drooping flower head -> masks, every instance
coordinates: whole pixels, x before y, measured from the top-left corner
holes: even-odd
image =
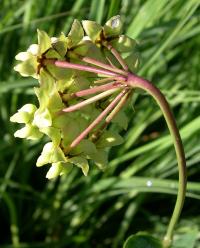
[[[89,161],[93,161],[99,168],[103,169],[106,165],[108,161],[107,156],[108,155],[107,148],[122,143],[123,139],[116,130],[111,130],[109,124],[111,121],[116,123],[123,128],[127,128],[127,117],[121,109],[130,94],[130,90],[125,84],[127,72],[120,68],[120,62],[116,60],[115,56],[121,58],[123,55],[123,60],[129,70],[135,70],[137,63],[136,59],[130,66],[130,58],[136,57],[133,51],[135,45],[135,41],[128,37],[122,34],[122,24],[120,16],[112,17],[103,27],[92,21],[83,21],[82,24],[76,19],[73,23],[70,32],[66,37],[63,33],[57,38],[51,38],[43,31],[38,30],[38,44],[31,45],[26,52],[19,53],[15,58],[21,62],[15,66],[15,70],[25,77],[30,76],[38,79],[39,86],[34,89],[39,103],[38,107],[32,104],[27,104],[9,119],[13,122],[23,123],[26,125],[21,129],[15,132],[15,136],[20,138],[35,139],[39,139],[46,134],[49,138],[49,142],[45,144],[42,152],[37,161],[37,166],[42,166],[48,164],[52,164],[47,174],[47,178],[52,178],[69,172],[74,165],[80,167],[86,176],[89,170]],[[97,68],[100,66],[107,70],[107,79],[103,76],[104,71]],[[58,66],[56,62],[69,67],[67,69]],[[92,70],[87,66],[93,62],[94,66]],[[90,97],[91,95],[102,91],[106,91],[94,96]],[[103,82],[110,82],[103,86]]]

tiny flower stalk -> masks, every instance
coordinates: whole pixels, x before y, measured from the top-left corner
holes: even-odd
[[[36,140],[47,134],[49,142],[45,144],[42,152],[37,161],[37,166],[52,164],[46,176],[50,179],[66,174],[75,166],[79,167],[84,175],[88,175],[89,167],[92,163],[104,170],[108,162],[108,154],[106,148],[121,144],[123,140],[119,133],[121,128],[127,129],[127,119],[124,109],[130,97],[137,88],[144,90],[154,98],[163,113],[173,140],[177,156],[179,172],[179,186],[177,199],[172,217],[163,242],[163,247],[169,247],[172,241],[173,231],[181,212],[184,202],[186,187],[186,168],[185,157],[180,135],[170,108],[163,94],[151,83],[135,74],[138,63],[134,50],[136,41],[122,34],[122,24],[119,16],[114,16],[102,27],[94,21],[83,21],[82,24],[76,19],[68,35],[61,34],[58,38],[51,38],[43,31],[38,30],[38,44],[31,45],[26,52],[20,53],[15,58],[22,62],[14,68],[23,76],[31,76],[38,79],[39,87],[35,91],[39,103],[39,107],[28,103],[10,118],[12,122],[24,123],[24,127],[15,133],[16,137]],[[117,123],[119,127],[119,131],[111,131],[110,123],[115,122],[117,116],[121,118]]]

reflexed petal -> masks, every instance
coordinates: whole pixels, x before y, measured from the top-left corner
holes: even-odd
[[[95,42],[99,40],[100,40],[100,36],[103,29],[102,29],[101,25],[100,25],[93,21],[85,20],[81,22],[83,23],[82,24],[84,29],[86,33],[90,38],[93,42]]]
[[[31,54],[27,52],[22,52],[18,53],[15,57],[15,59],[21,61],[25,61],[29,59],[30,59]]]
[[[62,58],[66,55],[67,51],[67,37],[63,34],[65,33],[61,33],[61,35],[56,40],[52,41],[52,46],[59,54]]]
[[[32,55],[37,56],[39,52],[39,48],[38,44],[34,44],[30,45],[30,46],[27,51],[28,53],[29,51]]]
[[[36,106],[32,104],[25,104],[22,108],[18,110],[18,112],[14,114],[14,115],[10,117],[10,121],[20,123],[27,123],[31,120],[32,120],[34,112],[37,110]]]
[[[30,114],[26,112],[18,111],[18,112],[14,114],[14,115],[10,117],[10,121],[12,122],[21,123],[28,123],[30,119]]]
[[[50,143],[45,144],[43,148],[43,150],[37,161],[36,166],[38,166],[39,167],[49,163],[66,162],[68,162],[67,161],[63,152],[61,149],[62,148],[56,147],[52,142],[48,142]]]
[[[21,63],[16,65],[14,68],[14,70],[18,72],[23,76],[25,77],[30,76],[35,77],[36,75],[37,67],[37,63],[36,58],[32,57],[33,58],[30,58]]]
[[[83,38],[84,34],[84,31],[79,21],[75,19],[73,23],[70,31],[68,35],[67,43],[69,48],[70,48],[77,45]]]
[[[87,176],[89,169],[89,165],[87,159],[84,158],[80,156],[75,156],[77,157],[73,157],[69,159],[69,163],[70,162],[74,164],[80,168],[81,168],[84,175]]]
[[[48,171],[46,175],[46,178],[51,179],[55,178],[55,177],[59,176],[62,171],[62,165],[59,163],[53,163],[49,170]]]
[[[31,126],[26,126],[22,128],[21,129],[16,131],[14,134],[15,137],[22,138],[27,138],[29,135],[31,131]]]
[[[60,129],[52,127],[47,127],[43,128],[40,128],[40,130],[43,134],[44,133],[49,136],[55,146],[59,146],[61,139],[61,133]]]
[[[28,123],[25,127],[15,132],[14,136],[20,138],[25,138],[33,140],[39,139],[41,138],[43,134],[40,132],[39,132],[38,128],[33,126],[29,124]]]
[[[38,43],[39,47],[38,54],[40,54],[40,55],[47,51],[51,46],[51,39],[46,32],[43,31],[38,29],[37,31],[38,33]]]
[[[30,114],[33,114],[37,109],[37,107],[33,104],[25,104],[23,107],[18,110],[18,111],[22,112],[20,111],[25,112],[26,112]]]
[[[38,109],[35,113],[33,122],[38,128],[42,128],[49,127],[52,125],[52,120],[51,115],[48,109],[47,108],[43,110]]]

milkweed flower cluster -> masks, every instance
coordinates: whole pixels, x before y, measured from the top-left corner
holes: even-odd
[[[34,140],[40,139],[45,135],[49,137],[49,142],[44,147],[37,161],[37,166],[42,166],[48,164],[52,164],[46,176],[50,179],[69,172],[74,165],[80,167],[85,175],[89,172],[89,160],[102,169],[106,166],[108,154],[107,147],[118,145],[124,141],[117,130],[111,131],[109,127],[109,122],[115,122],[122,128],[127,129],[127,118],[122,108],[125,104],[132,92],[130,88],[126,84],[128,71],[133,71],[137,68],[138,60],[134,51],[135,41],[127,36],[122,34],[122,23],[119,15],[109,19],[103,27],[95,22],[86,20],[81,23],[76,19],[73,23],[71,29],[66,37],[63,33],[58,37],[49,37],[45,31],[38,30],[38,44],[31,45],[26,52],[19,53],[16,58],[20,63],[15,66],[15,70],[25,77],[32,77],[38,79],[39,85],[34,91],[38,99],[39,107],[32,104],[26,104],[13,115],[10,119],[12,122],[23,123],[24,127],[14,133],[15,137],[24,138]]]
[[[172,217],[170,221],[166,235],[163,241],[164,247],[170,247],[174,228],[181,212],[185,197],[186,189],[186,164],[184,151],[179,131],[169,105],[161,91],[148,81],[138,76],[134,72],[138,64],[138,59],[134,49],[136,42],[122,33],[122,24],[120,16],[114,16],[102,26],[95,22],[86,20],[81,23],[76,19],[73,23],[71,29],[66,37],[63,33],[58,37],[49,37],[44,31],[38,30],[38,44],[31,45],[26,52],[19,53],[16,58],[20,63],[13,68],[23,76],[37,78],[40,85],[34,89],[38,100],[38,106],[31,104],[26,104],[9,119],[13,122],[21,123],[25,126],[14,133],[16,137],[34,140],[40,139],[44,136],[48,136],[49,142],[45,144],[36,164],[38,166],[51,165],[46,177],[50,179],[68,173],[75,166],[80,167],[84,175],[88,174],[90,160],[101,169],[105,168],[108,161],[108,148],[120,144],[123,140],[119,133],[119,129],[110,129],[110,123],[115,122],[122,128],[127,129],[127,118],[123,108],[128,101],[134,89],[142,89],[151,95],[157,103],[163,113],[172,137],[177,157],[179,172],[179,186],[177,199]]]

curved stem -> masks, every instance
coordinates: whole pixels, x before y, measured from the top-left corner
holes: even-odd
[[[165,118],[171,135],[173,140],[177,158],[178,163],[179,175],[179,182],[178,193],[176,202],[172,216],[168,226],[167,232],[164,238],[163,243],[164,247],[169,247],[172,241],[173,231],[181,213],[184,202],[186,191],[187,176],[186,175],[186,164],[184,151],[180,135],[173,115],[170,109],[170,107],[164,96],[159,89],[146,80],[139,77],[133,74],[129,74],[127,81],[127,85],[129,85],[134,88],[138,88],[142,89],[150,94],[155,100],[161,109]]]

